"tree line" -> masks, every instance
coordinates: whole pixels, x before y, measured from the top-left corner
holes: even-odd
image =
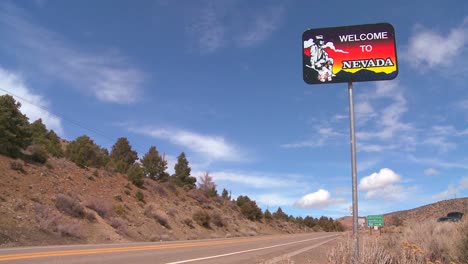
[[[39,163],[46,163],[49,156],[60,158],[64,157],[73,162],[80,167],[88,167],[101,168],[114,172],[126,174],[129,180],[139,188],[143,187],[145,178],[161,182],[170,181],[187,190],[196,188],[197,179],[191,175],[191,168],[184,152],[181,152],[174,167],[174,174],[170,175],[167,171],[168,165],[164,154],[160,154],[155,146],[151,146],[146,154],[140,160],[126,137],[118,138],[110,152],[97,144],[87,135],[79,136],[74,140],[64,144],[53,130],[48,130],[40,118],[30,124],[28,117],[20,112],[21,104],[9,95],[0,96],[0,154],[16,158],[20,158]],[[274,220],[294,223],[301,226],[312,228],[316,226],[325,231],[342,231],[343,227],[337,222],[332,219],[323,216],[318,219],[308,216],[304,218],[300,217],[289,216],[279,207],[276,212],[272,213],[267,209],[263,213],[255,201],[246,196],[241,196],[232,201],[239,207],[242,214],[251,221],[265,221],[269,222]],[[209,197],[218,197],[216,185],[207,171],[200,179],[197,187]],[[231,194],[224,188],[220,197],[225,200],[231,201]]]

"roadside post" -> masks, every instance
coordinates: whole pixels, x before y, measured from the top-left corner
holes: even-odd
[[[350,127],[352,190],[353,240],[353,264],[359,263],[358,220],[357,166],[356,161],[356,149],[354,111],[353,82],[375,81],[382,80],[391,80],[397,77],[398,71],[394,27],[388,23],[371,24],[324,28],[305,30],[302,35],[303,80],[308,84],[321,84],[344,83],[348,84]]]

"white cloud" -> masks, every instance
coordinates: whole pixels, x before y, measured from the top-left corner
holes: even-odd
[[[409,155],[407,160],[421,164],[423,164],[436,167],[451,168],[459,168],[463,169],[468,170],[468,161],[466,160],[462,160],[458,162],[449,162],[438,159],[428,158],[419,158],[412,155]]]
[[[260,204],[262,204],[268,206],[289,206],[293,204],[295,200],[294,198],[283,195],[285,194],[275,193],[270,193],[266,194],[262,194],[258,195],[256,201]]]
[[[9,44],[27,62],[52,78],[65,82],[69,85],[88,94],[92,94],[102,101],[123,104],[133,103],[139,100],[145,76],[141,71],[128,65],[125,59],[115,52],[111,53],[106,51],[98,52],[86,52],[73,47],[65,41],[63,37],[39,25],[27,17],[24,11],[11,5],[1,5],[0,10],[0,28],[4,29],[11,37],[8,41],[13,42]]]
[[[372,190],[382,188],[387,186],[398,182],[401,180],[401,176],[396,173],[390,169],[386,168],[382,168],[378,173],[374,173],[368,176],[361,179],[359,184],[359,188],[362,190]]]
[[[373,173],[370,175],[361,179],[358,187],[360,191],[365,191],[365,198],[368,199],[398,200],[402,200],[406,199],[409,195],[419,188],[415,186],[406,187],[398,183],[402,182],[402,177],[396,173],[392,170],[387,168],[383,168],[377,173]]]
[[[344,136],[345,135],[337,131],[331,127],[327,125],[322,125],[315,128],[315,134],[313,139],[309,139],[293,143],[289,143],[283,144],[280,146],[283,148],[306,148],[310,147],[311,148],[320,147],[324,145],[331,139],[335,139],[335,138]]]
[[[407,55],[402,57],[407,59],[414,67],[421,68],[433,68],[441,66],[448,67],[453,67],[453,61],[456,61],[457,57],[466,46],[468,43],[468,19],[464,19],[466,20],[460,25],[447,31],[446,34],[436,32],[432,30],[419,26],[415,27],[413,36],[409,39],[408,49],[403,53]]]
[[[458,146],[457,145],[451,142],[449,142],[447,138],[443,136],[430,136],[428,137],[422,141],[424,143],[423,144],[437,147],[441,152],[447,152],[456,148]]]
[[[332,198],[330,192],[326,190],[322,189],[319,189],[319,190],[313,193],[308,194],[304,196],[295,203],[295,206],[302,208],[306,208],[319,209],[324,208],[330,205],[339,203],[343,203],[346,202],[342,199],[336,199]]]
[[[457,185],[450,184],[447,188],[446,190],[433,196],[432,197],[433,200],[441,200],[445,199],[454,198],[458,196],[460,192],[468,189],[468,176],[464,176],[466,177],[462,177]]]
[[[274,6],[276,7],[269,7],[263,10],[254,16],[254,20],[253,24],[249,27],[247,31],[239,36],[239,42],[241,46],[254,46],[268,39],[279,26],[280,25],[285,13],[284,7]]]
[[[222,21],[222,12],[220,10],[221,7],[215,5],[214,1],[212,4],[199,9],[199,13],[197,14],[196,19],[188,28],[188,32],[198,41],[198,45],[200,49],[204,52],[211,52],[215,51],[224,45],[225,41],[225,33],[226,29]]]
[[[404,187],[400,185],[395,185],[389,184],[391,185],[382,186],[381,188],[371,189],[366,192],[365,198],[368,199],[374,199],[376,198],[390,200],[395,200],[404,197]]]
[[[261,9],[255,10],[248,10],[251,12],[239,11],[236,1],[205,1],[203,5],[197,4],[192,13],[192,18],[189,26],[187,26],[187,32],[193,40],[197,42],[199,51],[203,53],[209,53],[214,52],[228,45],[242,47],[252,47],[264,42],[274,33],[280,25],[284,17],[285,11],[283,6],[270,6],[264,5]]]
[[[260,174],[254,173],[232,172],[220,171],[210,172],[210,176],[212,176],[215,181],[227,181],[231,182],[240,183],[252,187],[260,189],[277,188],[292,187],[296,187],[302,185],[293,179],[284,178],[280,178],[269,175]]]
[[[433,168],[429,168],[425,170],[424,169],[424,174],[428,176],[432,176],[437,175],[440,173],[439,171]]]
[[[194,152],[201,154],[209,159],[231,161],[240,161],[245,159],[237,147],[227,142],[223,137],[217,136],[210,136],[198,134],[190,131],[175,129],[137,128],[130,129],[130,131],[146,135],[156,138],[169,140],[171,143],[182,146]]]
[[[31,123],[40,118],[47,127],[47,128],[55,131],[58,135],[63,136],[64,134],[61,119],[46,110],[50,107],[50,103],[44,97],[33,92],[27,87],[22,78],[18,75],[1,68],[0,69],[0,88],[4,89],[10,92],[15,96],[15,100],[20,102],[22,106],[20,109],[22,113],[26,115]],[[8,94],[4,91],[0,90],[0,95]]]

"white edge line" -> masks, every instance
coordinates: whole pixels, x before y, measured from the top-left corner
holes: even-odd
[[[331,235],[315,238],[298,241],[281,244],[266,247],[258,248],[247,250],[235,252],[219,255],[205,257],[201,258],[191,259],[173,262],[165,263],[168,264],[178,264],[192,262],[222,257],[228,256],[245,253],[262,250],[267,249],[284,246],[294,244],[310,241],[320,239],[326,238],[334,236],[340,236],[337,234],[333,234],[335,235]]]
[[[289,253],[283,255],[272,259],[265,262],[265,264],[273,264],[284,260],[285,258],[288,259],[292,257],[307,251],[320,246],[336,239],[336,237],[332,238],[322,242],[315,245],[298,250],[293,252]]]

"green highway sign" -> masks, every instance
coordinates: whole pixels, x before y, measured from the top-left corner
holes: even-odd
[[[371,215],[367,216],[367,225],[368,227],[379,226],[384,226],[384,216],[382,215]]]

